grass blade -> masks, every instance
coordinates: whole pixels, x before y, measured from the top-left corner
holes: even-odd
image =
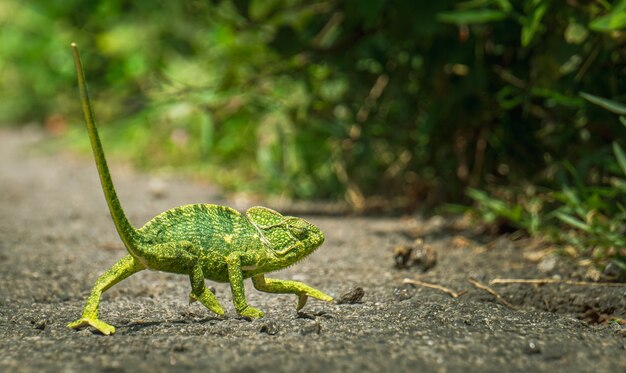
[[[449,23],[462,25],[473,24],[481,24],[499,21],[506,18],[506,13],[497,10],[485,9],[478,9],[476,10],[465,10],[439,13],[437,16],[437,20],[444,23]]]
[[[599,106],[607,110],[619,115],[626,115],[626,105],[622,104],[622,103],[604,98],[586,93],[584,92],[580,92],[579,95],[590,102]]]
[[[619,145],[615,141],[613,144],[613,150],[617,161],[624,174],[625,176],[626,174],[626,155]]]
[[[590,232],[591,231],[591,227],[583,222],[583,221],[577,219],[569,215],[562,213],[557,213],[556,216],[561,220],[567,224],[571,226],[579,229],[586,232]]]

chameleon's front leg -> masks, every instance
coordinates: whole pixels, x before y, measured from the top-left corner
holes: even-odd
[[[131,275],[144,269],[145,267],[131,256],[127,254],[114,265],[97,280],[83,309],[81,318],[67,325],[69,328],[79,329],[90,325],[105,335],[109,335],[114,333],[116,328],[98,319],[98,309],[102,293],[117,283],[123,280]]]
[[[292,293],[298,296],[297,310],[303,308],[307,301],[308,296],[325,301],[333,301],[332,297],[322,292],[303,283],[297,281],[273,279],[265,278],[263,274],[252,276],[252,281],[256,289],[261,291],[273,293]]]
[[[259,309],[249,306],[245,298],[243,279],[241,268],[241,261],[239,255],[234,252],[226,257],[226,261],[228,270],[228,274],[234,303],[237,313],[242,316],[254,319],[260,318],[264,316],[264,313]]]
[[[197,264],[193,269],[190,275],[190,278],[192,289],[190,296],[190,300],[193,301],[197,300],[210,310],[220,316],[224,315],[224,311],[213,293],[205,286],[205,277],[200,264]]]

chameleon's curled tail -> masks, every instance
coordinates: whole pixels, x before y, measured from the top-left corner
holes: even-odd
[[[137,231],[128,220],[122,208],[116,193],[110,174],[104,153],[95,123],[93,112],[87,90],[85,78],[76,44],[71,44],[75,64],[82,106],[93,152],[101,183],[110,212],[116,228],[121,238],[130,254],[137,257]]]

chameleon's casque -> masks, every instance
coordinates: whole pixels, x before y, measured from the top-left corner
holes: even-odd
[[[210,310],[219,315],[223,315],[224,311],[213,293],[207,289],[204,279],[230,283],[235,309],[242,316],[252,318],[262,317],[264,312],[248,305],[244,293],[243,279],[251,278],[256,289],[272,293],[292,293],[298,296],[297,310],[304,306],[309,296],[326,301],[331,301],[332,297],[301,282],[265,278],[264,274],[290,266],[309,255],[323,243],[325,237],[319,228],[300,218],[282,215],[276,211],[263,207],[252,207],[242,214],[232,208],[208,204],[187,205],[162,212],[138,230],[129,222],[118,200],[95,124],[82,67],[76,45],[72,45],[82,106],[98,172],[109,209],[116,228],[129,253],[115,264],[97,280],[83,310],[82,317],[67,326],[78,329],[90,325],[106,335],[114,333],[115,328],[99,319],[98,310],[102,293],[117,283],[139,271],[149,269],[188,275],[191,283],[190,301],[199,301]]]

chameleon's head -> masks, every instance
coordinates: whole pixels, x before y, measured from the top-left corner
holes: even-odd
[[[318,227],[300,218],[288,216],[284,216],[273,210],[263,207],[252,207],[246,211],[246,215],[252,224],[258,228],[282,265],[289,265],[294,263],[310,254],[324,242],[324,235]]]

